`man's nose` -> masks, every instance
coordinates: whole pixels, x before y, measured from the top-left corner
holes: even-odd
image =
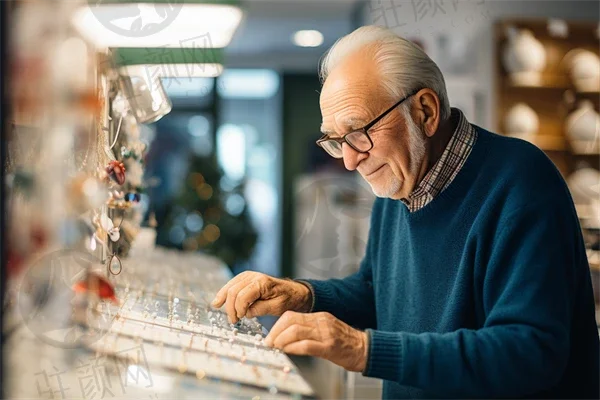
[[[342,143],[342,151],[345,168],[351,171],[355,170],[360,162],[364,159],[368,157],[368,153],[362,153],[358,152],[346,143]]]

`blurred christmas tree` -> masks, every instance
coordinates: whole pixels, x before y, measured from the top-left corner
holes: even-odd
[[[246,203],[243,196],[243,183],[235,182],[228,178],[219,167],[214,157],[205,157],[193,156],[190,162],[188,175],[182,191],[167,211],[165,221],[159,232],[157,244],[168,247],[173,247],[189,251],[202,251],[220,258],[232,269],[248,261],[252,253],[257,240],[257,234],[248,215]]]

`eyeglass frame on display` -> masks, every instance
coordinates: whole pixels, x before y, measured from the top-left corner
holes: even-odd
[[[406,96],[385,111],[363,127],[352,131],[338,138],[330,137],[326,134],[325,134],[315,142],[317,145],[325,150],[328,154],[334,158],[339,159],[343,158],[343,153],[339,158],[333,155],[323,147],[322,143],[330,141],[333,141],[341,144],[346,143],[354,150],[360,153],[367,153],[375,146],[368,132],[368,130],[406,100],[411,97],[417,94],[422,89],[419,89]],[[359,150],[348,141],[346,139],[347,135],[361,133],[366,136],[371,146],[366,150]]]

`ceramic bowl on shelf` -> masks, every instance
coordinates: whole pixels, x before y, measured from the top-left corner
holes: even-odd
[[[504,130],[507,135],[518,137],[530,137],[536,134],[539,128],[539,119],[536,112],[529,106],[525,103],[521,102],[512,106],[505,116],[504,123]]]
[[[590,228],[596,226],[600,227],[600,171],[593,168],[586,167],[577,170],[567,178],[567,183],[577,210],[579,218],[586,223],[583,224]]]
[[[507,29],[508,41],[503,52],[503,64],[513,84],[527,86],[537,86],[542,83],[541,74],[546,65],[546,52],[541,42],[537,40],[531,31],[525,29],[520,30],[512,26]]]
[[[592,154],[597,152],[600,148],[600,114],[594,108],[594,104],[589,100],[583,100],[578,103],[576,110],[569,114],[565,122],[565,131],[570,143],[571,147],[575,153]]]
[[[594,53],[590,51],[582,49],[575,49],[568,52],[563,59],[575,89],[579,92],[600,92],[600,58]]]

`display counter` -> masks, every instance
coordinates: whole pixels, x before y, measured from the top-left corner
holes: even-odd
[[[8,395],[12,398],[124,398],[141,399],[221,398],[226,399],[305,398],[313,396],[313,391],[287,356],[279,351],[265,346],[263,341],[266,331],[256,319],[243,319],[235,324],[229,324],[225,313],[208,306],[216,293],[231,277],[229,269],[216,259],[204,255],[157,249],[133,255],[124,260],[122,273],[109,278],[115,289],[116,302],[102,301],[87,304],[84,318],[75,323],[72,318],[62,318],[61,311],[73,315],[80,299],[78,293],[64,289],[72,284],[50,286],[63,288],[47,291],[52,294],[34,312],[36,320],[54,318],[65,322],[59,327],[52,323],[53,329],[41,329],[41,324],[33,325],[28,316],[18,315],[24,306],[13,307],[13,323],[21,322],[9,338],[10,344],[7,348]],[[28,297],[22,285],[16,289],[18,301]],[[67,268],[56,268],[55,275],[60,276]],[[76,270],[74,275],[62,279],[78,279]],[[26,275],[24,282],[36,282]]]

